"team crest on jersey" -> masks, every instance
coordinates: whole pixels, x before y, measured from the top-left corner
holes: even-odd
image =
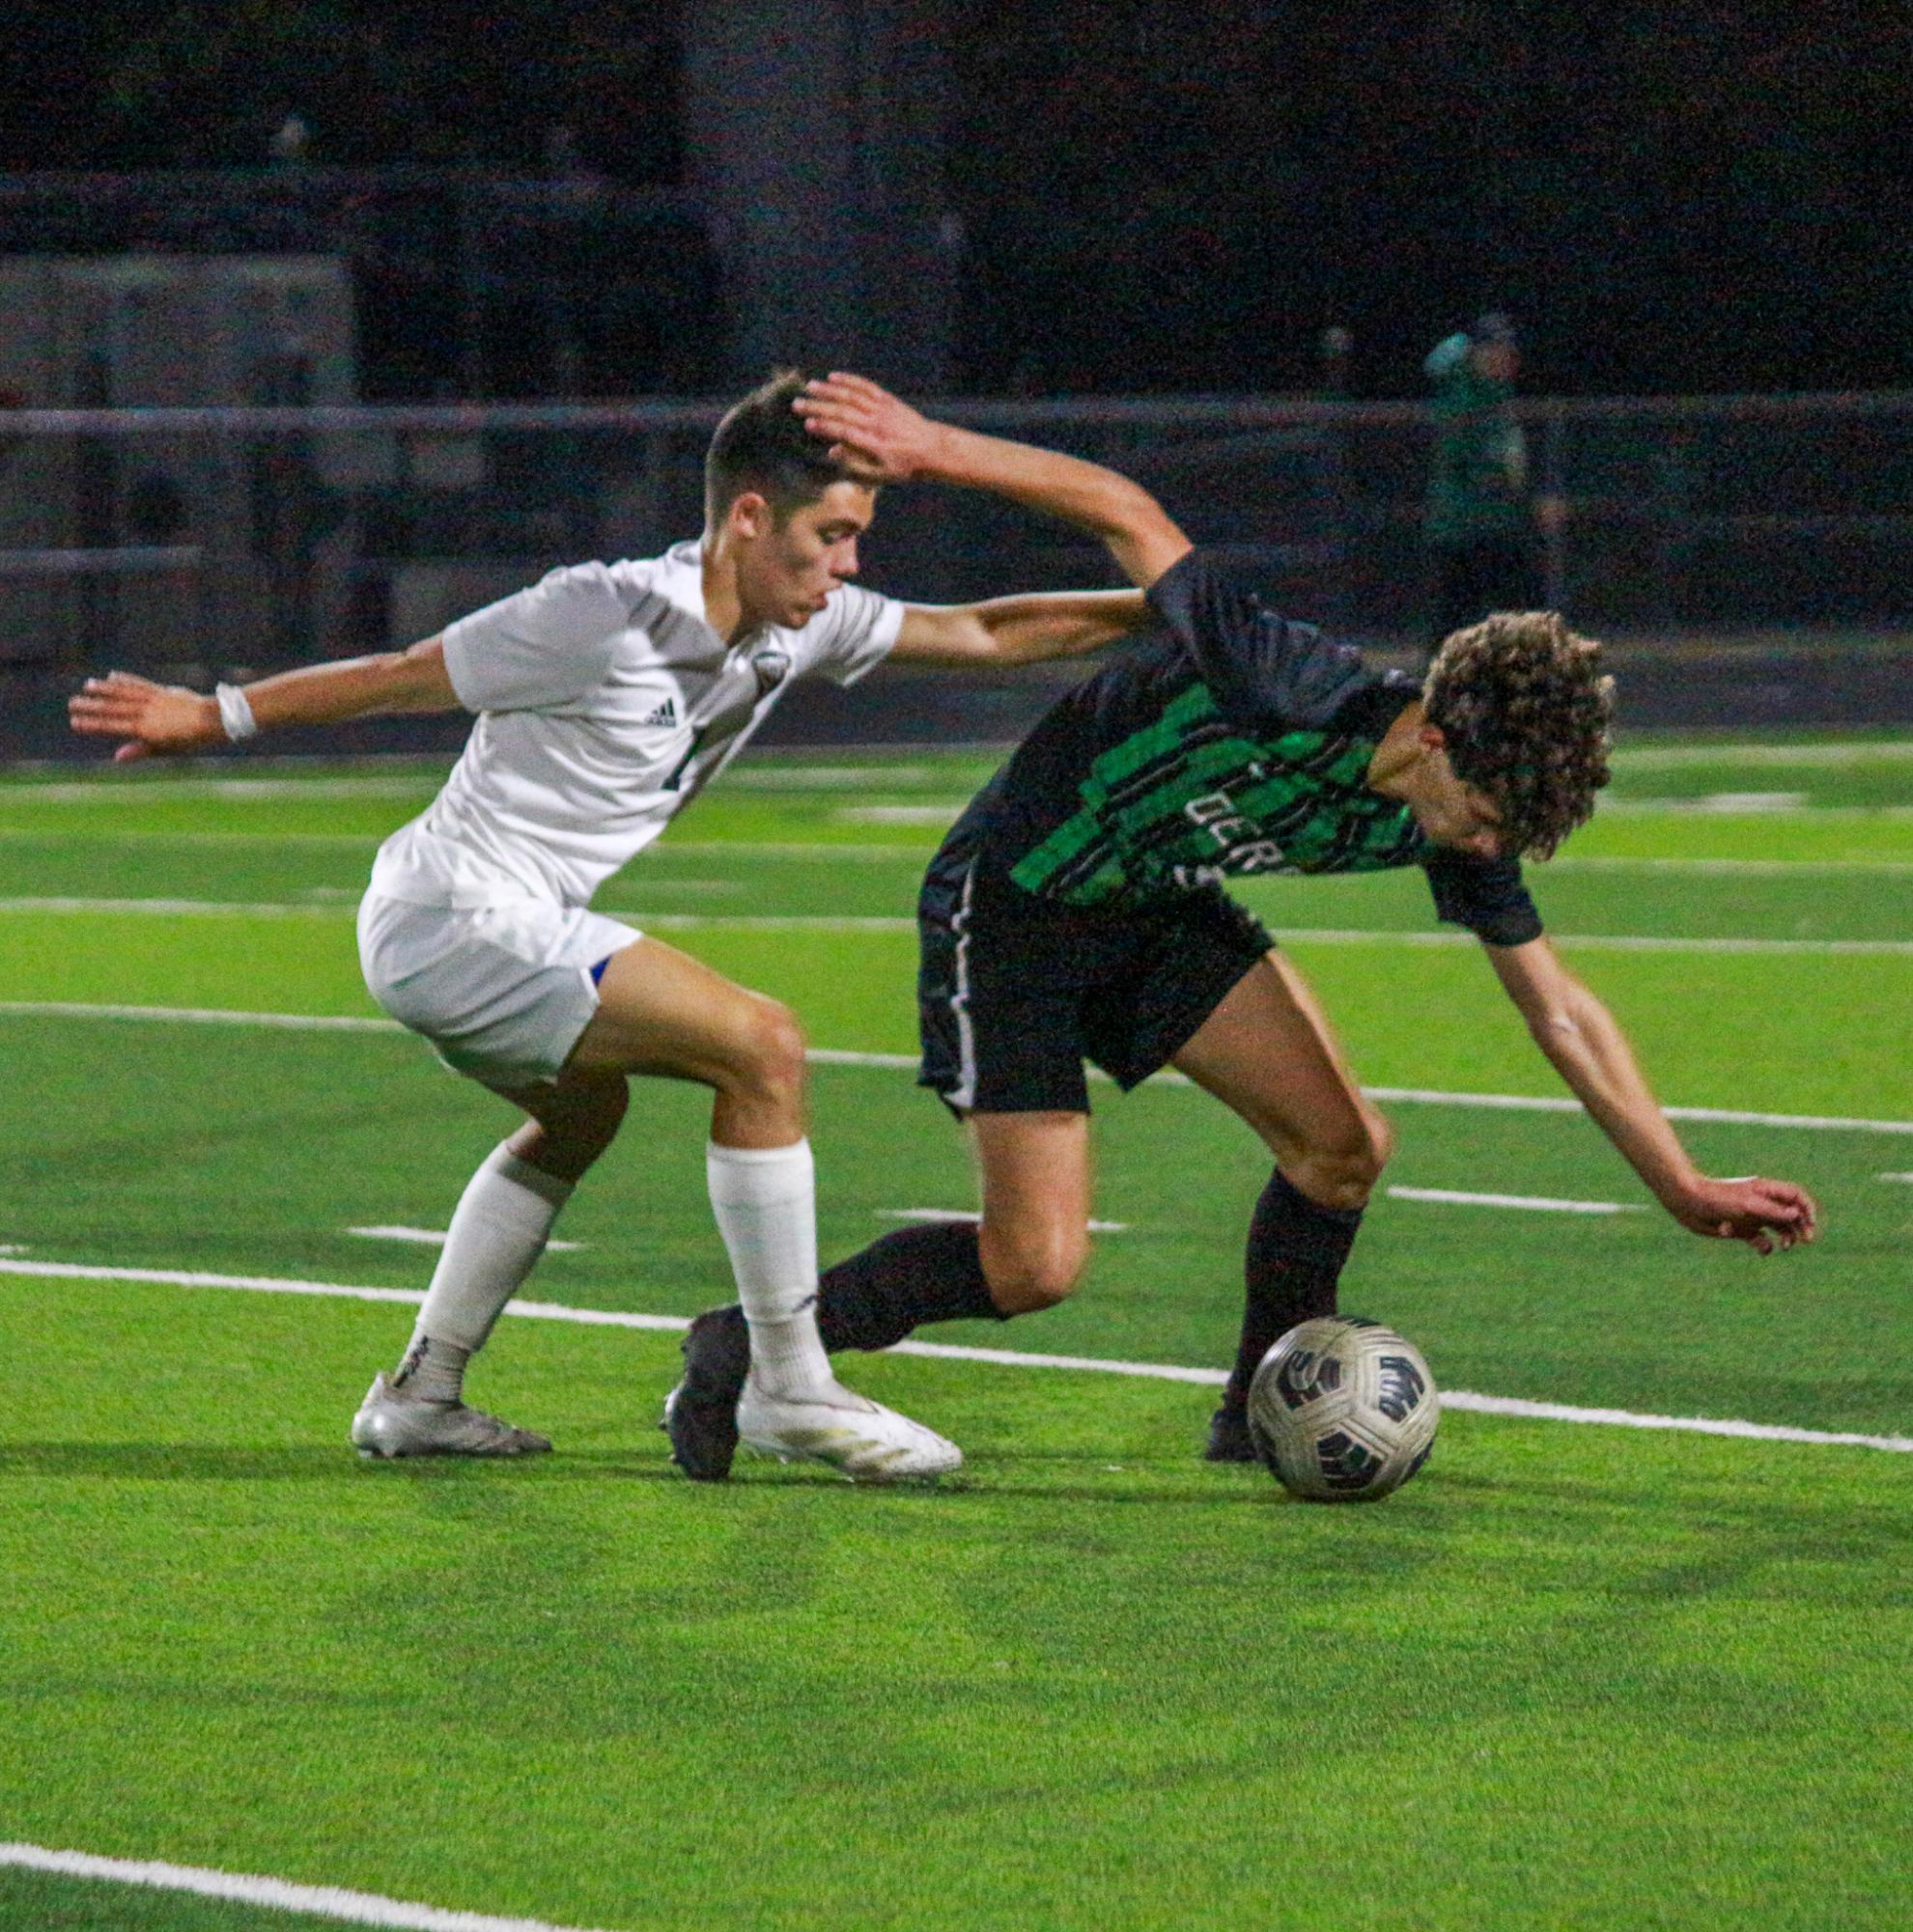
[[[759,697],[767,696],[775,689],[789,677],[793,661],[784,650],[775,646],[770,646],[754,654],[750,659]]]

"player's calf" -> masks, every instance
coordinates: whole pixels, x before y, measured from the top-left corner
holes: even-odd
[[[1281,1335],[1302,1321],[1336,1312],[1337,1284],[1363,1218],[1362,1206],[1336,1207],[1310,1195],[1279,1167],[1265,1187],[1252,1216],[1245,1254],[1245,1306],[1237,1352],[1220,1407],[1211,1420],[1202,1456],[1208,1461],[1244,1462],[1256,1460],[1245,1417],[1249,1388],[1263,1357]],[[1344,1169],[1344,1179],[1355,1180],[1365,1164],[1366,1157]],[[1371,1147],[1376,1173],[1387,1150]]]

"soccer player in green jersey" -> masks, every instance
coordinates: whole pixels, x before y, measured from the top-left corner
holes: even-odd
[[[1022,1314],[1061,1301],[1087,1258],[1090,1170],[1085,1058],[1129,1088],[1168,1063],[1238,1114],[1265,1142],[1276,1165],[1251,1221],[1241,1344],[1206,1449],[1212,1460],[1250,1460],[1245,1396],[1261,1355],[1291,1325],[1335,1310],[1337,1279],[1392,1144],[1388,1124],[1362,1092],[1304,978],[1220,883],[1228,875],[1423,867],[1439,917],[1471,928],[1540,1049],[1669,1214],[1696,1235],[1743,1241],[1763,1254],[1814,1237],[1817,1209],[1804,1190],[1779,1180],[1708,1178],[1696,1167],[1654,1099],[1615,1019],[1555,955],[1522,879],[1522,856],[1546,857],[1589,813],[1607,772],[1613,682],[1599,672],[1599,649],[1550,613],[1499,614],[1448,638],[1424,681],[1367,669],[1357,653],[1276,613],[1188,539],[1145,490],[1104,466],[935,423],[866,379],[839,375],[812,384],[796,406],[814,433],[874,482],[922,478],[990,490],[1094,532],[1154,606],[1167,636],[1125,653],[1054,707],[955,825],[930,866],[920,900],[922,1078],[968,1124],[983,1174],[981,1223],[913,1226],[892,1233],[823,1274],[816,1315],[827,1349],[887,1347],[926,1321]],[[727,1474],[748,1349],[740,1311],[726,1308],[694,1324],[668,1422],[675,1457],[693,1477]]]

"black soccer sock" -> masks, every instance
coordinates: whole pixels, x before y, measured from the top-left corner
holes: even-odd
[[[921,1324],[966,1318],[1005,1319],[991,1298],[981,1263],[977,1226],[968,1222],[914,1225],[895,1230],[822,1274],[817,1303],[818,1328],[827,1351],[880,1350],[896,1343]]]
[[[1258,1363],[1277,1339],[1300,1321],[1336,1312],[1337,1280],[1361,1223],[1364,1211],[1326,1208],[1307,1197],[1277,1169],[1258,1199],[1251,1224],[1245,1258],[1246,1302],[1237,1358],[1224,1395],[1224,1408],[1242,1409]]]

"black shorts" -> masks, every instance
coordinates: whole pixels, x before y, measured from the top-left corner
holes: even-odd
[[[919,1020],[923,1054],[918,1083],[935,1090],[956,1112],[1089,1111],[1083,1060],[1094,1062],[1127,1091],[1166,1064],[1274,943],[1261,923],[1218,888],[1197,889],[1141,909],[1106,911],[1072,908],[1038,898],[1014,884],[985,857],[953,864],[954,854],[939,854],[919,898]]]

